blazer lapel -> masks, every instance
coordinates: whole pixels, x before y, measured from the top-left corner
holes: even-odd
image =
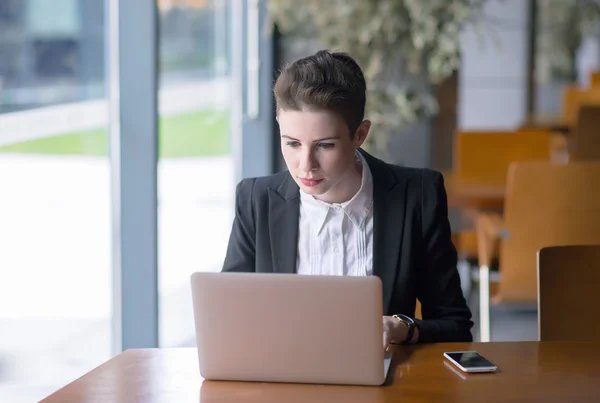
[[[393,291],[397,273],[404,226],[406,195],[406,182],[397,178],[385,163],[363,152],[373,174],[373,201],[374,205],[373,218],[373,274],[381,278],[383,286],[383,310],[387,313]]]
[[[296,264],[298,245],[299,211],[299,189],[296,183],[288,176],[277,189],[269,189],[269,224],[273,266],[274,273],[287,273],[292,274],[296,273]]]

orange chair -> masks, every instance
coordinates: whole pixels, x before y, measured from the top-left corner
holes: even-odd
[[[595,160],[600,162],[600,105],[581,105],[579,112],[577,124],[569,138],[570,145],[569,160],[574,161]]]
[[[582,105],[600,105],[600,87],[582,88],[573,85],[565,87],[563,94],[563,105],[562,115],[563,119],[568,126],[573,127],[577,124],[579,110]]]
[[[458,184],[462,184],[489,187],[505,187],[508,169],[511,162],[516,161],[538,160],[547,161],[551,159],[553,133],[546,130],[522,130],[520,131],[466,131],[458,132],[455,144],[453,179]],[[475,260],[477,256],[477,238],[474,231],[462,231],[455,234],[453,241],[461,257]],[[465,211],[471,220],[477,215],[478,211]]]
[[[594,319],[600,306],[600,295],[597,288],[600,283],[600,244],[591,245],[557,246],[542,248],[537,254],[538,287],[539,293],[538,297],[539,341],[600,341],[600,321]],[[573,323],[577,323],[577,329],[570,326],[564,326],[563,322],[556,318],[568,318]]]
[[[515,161],[541,160],[546,161],[550,160],[552,132],[545,130],[524,130],[520,131],[505,131],[459,132],[456,140],[454,171],[458,182],[476,185],[493,186],[505,186],[509,165]]]
[[[595,71],[591,72],[590,77],[590,85],[593,87],[600,87],[600,70]]]
[[[600,162],[575,162],[567,164],[555,164],[547,162],[516,162],[511,165],[509,170],[504,214],[480,214],[477,220],[478,249],[480,272],[480,321],[482,342],[490,339],[489,296],[489,266],[499,240],[500,250],[500,279],[497,293],[494,297],[495,302],[536,302],[538,297],[536,267],[536,253],[543,247],[559,245],[600,244]]]

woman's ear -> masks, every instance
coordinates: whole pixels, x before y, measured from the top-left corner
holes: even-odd
[[[363,144],[367,137],[369,133],[371,126],[371,122],[368,120],[363,120],[359,126],[355,133],[354,140],[353,138],[354,142],[356,148],[360,147]]]

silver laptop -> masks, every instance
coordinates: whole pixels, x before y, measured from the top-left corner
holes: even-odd
[[[392,356],[383,350],[382,301],[382,286],[379,277],[311,276],[288,274],[244,273],[194,273],[191,277],[194,314],[200,373],[204,379],[215,380],[362,385],[382,385],[385,381]]]

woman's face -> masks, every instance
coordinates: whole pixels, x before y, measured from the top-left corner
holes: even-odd
[[[291,111],[279,110],[277,119],[280,125],[282,153],[288,169],[293,178],[302,190],[318,199],[331,203],[342,203],[354,195],[357,178],[360,185],[360,172],[356,168],[356,149],[362,145],[368,133],[370,126],[370,121],[363,121],[352,139],[347,126],[343,119],[333,112],[325,111]]]

